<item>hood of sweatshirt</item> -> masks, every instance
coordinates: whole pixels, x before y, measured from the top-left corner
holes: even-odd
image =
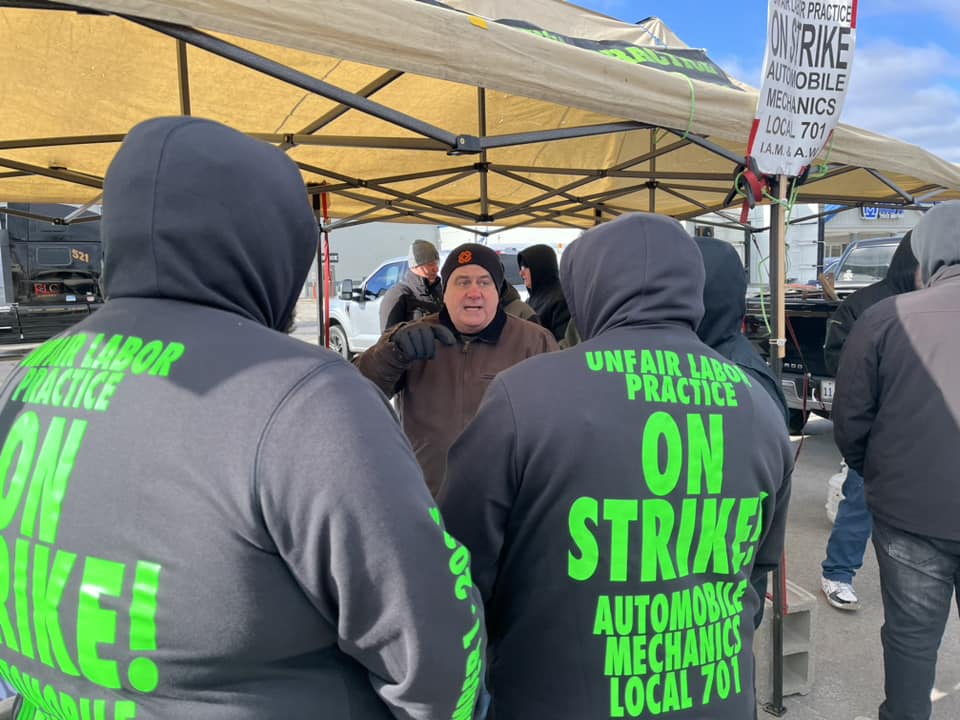
[[[923,280],[926,284],[941,267],[960,264],[960,201],[955,200],[939,204],[927,211],[912,230],[912,250],[919,263]]]
[[[586,231],[565,249],[561,259],[560,279],[571,315],[582,338],[586,340],[614,327],[655,323],[677,324],[696,330],[703,315],[704,268],[700,253],[694,241],[678,222],[666,216],[644,213],[637,213],[624,216]]]
[[[308,202],[301,174],[293,162],[265,143],[210,121],[187,117],[169,117],[143,122],[131,130],[110,166],[105,179],[102,230],[104,261],[102,284],[106,298],[137,297],[181,300],[232,312],[276,330],[284,330],[291,317],[317,245],[318,225]]]
[[[696,238],[695,241],[702,255],[705,272],[704,301],[704,315],[697,329],[698,336],[709,346],[715,347],[739,334],[746,308],[745,298],[747,285],[745,271],[741,260],[734,247],[725,241],[709,238]]]
[[[554,249],[547,245],[540,244],[528,247],[517,254],[518,266],[530,268],[532,288],[529,288],[531,294],[554,285],[558,282],[559,274],[557,255]]]
[[[904,236],[891,259],[890,265],[885,276],[885,280],[893,290],[897,294],[916,290],[916,272],[918,265],[918,261],[912,250],[912,230]]]

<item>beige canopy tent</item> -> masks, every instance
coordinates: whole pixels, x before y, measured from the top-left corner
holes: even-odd
[[[728,205],[756,106],[756,91],[725,75],[706,55],[689,49],[657,18],[633,26],[554,0],[270,0],[80,0],[70,5],[24,0],[0,0],[0,201],[95,203],[109,162],[128,128],[147,117],[185,113],[212,118],[284,147],[298,163],[313,192],[329,191],[331,213],[345,225],[381,219],[468,226],[477,224],[583,226],[633,210],[652,210],[684,218]],[[922,201],[960,196],[960,169],[915,146],[843,125],[821,159],[827,164],[800,188],[797,201],[910,206]]]
[[[328,193],[335,226],[382,220],[497,226],[542,225],[585,227],[628,211],[656,211],[684,219],[737,203],[731,195],[757,104],[757,92],[725,74],[704,53],[689,49],[656,18],[633,26],[554,0],[78,0],[70,5],[34,0],[0,0],[0,201],[96,203],[107,167],[125,133],[137,122],[157,115],[192,114],[218,120],[283,147],[300,166],[312,194]],[[960,169],[915,146],[843,125],[820,158],[822,165],[799,189],[798,202],[911,207],[932,200],[960,197]],[[777,222],[771,235],[774,344],[783,343],[782,230]],[[775,710],[781,698],[778,638],[774,632]],[[727,213],[719,222],[737,223],[737,213]]]

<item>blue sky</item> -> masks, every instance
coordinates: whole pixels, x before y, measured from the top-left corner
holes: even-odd
[[[948,160],[960,163],[960,0],[864,0],[858,3],[857,44],[850,87],[843,111],[842,121],[920,145]],[[709,56],[737,78],[759,88],[765,43],[767,1],[751,0],[740,3],[708,3],[701,0],[678,0],[644,3],[633,0],[571,0],[576,4],[632,23],[655,14],[690,46],[706,49]]]

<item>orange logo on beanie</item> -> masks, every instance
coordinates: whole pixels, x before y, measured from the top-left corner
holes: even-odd
[[[463,265],[471,263],[473,258],[471,251],[467,250],[460,253],[458,257],[458,264]]]

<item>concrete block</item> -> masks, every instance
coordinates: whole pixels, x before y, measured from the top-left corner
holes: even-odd
[[[813,635],[818,604],[815,596],[787,579],[786,585],[787,609],[783,619],[783,696],[805,695],[811,690],[814,679]],[[773,609],[771,599],[766,599],[764,618],[754,637],[754,652],[756,663],[756,681],[758,702],[767,703],[772,699],[773,687],[773,643],[772,639]]]

